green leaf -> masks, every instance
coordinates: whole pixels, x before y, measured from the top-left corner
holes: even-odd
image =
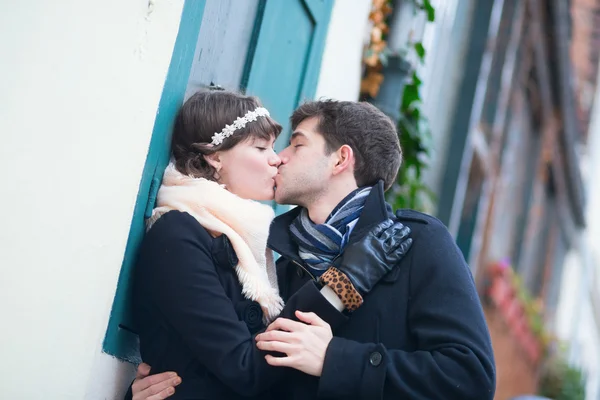
[[[430,213],[435,207],[436,197],[434,193],[423,181],[422,176],[430,166],[431,156],[433,152],[433,142],[428,120],[422,110],[423,104],[420,92],[422,81],[414,69],[409,81],[404,88],[400,110],[400,116],[397,127],[399,139],[403,152],[403,162],[398,171],[396,181],[392,189],[386,193],[386,198],[396,208],[410,208]],[[415,43],[405,48],[410,52],[413,48],[421,62],[425,61],[426,51],[422,43]],[[417,8],[427,12],[430,20],[434,17],[434,10],[429,1],[423,1],[414,0]]]
[[[423,63],[424,63],[426,52],[426,51],[422,43],[420,42],[418,42],[414,44],[414,46],[415,50],[422,64]]]
[[[400,125],[404,132],[406,132],[411,139],[416,138],[419,136],[419,132],[417,127],[412,121],[407,118],[402,118],[401,116]],[[405,150],[406,154],[407,150]]]
[[[415,72],[414,70],[412,78],[413,80],[413,85],[417,86],[418,88],[422,83],[422,81],[417,74],[416,70]]]
[[[423,0],[423,8],[426,12],[428,21],[431,22],[435,21],[435,9],[432,5],[430,1],[431,0]]]
[[[404,110],[408,110],[411,104],[416,101],[420,101],[420,96],[419,91],[417,86],[413,85],[406,85],[404,90],[402,102],[402,107]]]

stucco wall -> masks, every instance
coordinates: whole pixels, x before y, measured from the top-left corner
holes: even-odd
[[[600,235],[600,213],[597,205],[600,200],[600,183],[597,178],[600,173],[600,85],[596,91],[589,129],[587,146],[582,157],[582,170],[586,188],[587,202],[586,217],[587,225],[573,242],[573,247],[565,262],[556,322],[556,332],[559,338],[566,342],[569,348],[569,361],[582,367],[587,372],[586,399],[597,399],[600,393],[600,381],[598,373],[600,369],[600,306],[598,293],[600,293],[600,253],[598,249],[598,239]]]
[[[26,0],[10,2],[0,13],[0,48],[3,60],[0,65],[0,133],[3,143],[0,147],[0,174],[3,187],[0,203],[4,211],[0,228],[0,313],[3,319],[0,343],[2,387],[2,398],[21,399],[110,399],[119,395],[123,385],[114,378],[129,379],[116,360],[100,353],[114,294],[141,174],[158,105],[180,20],[183,0],[88,1],[76,0]]]

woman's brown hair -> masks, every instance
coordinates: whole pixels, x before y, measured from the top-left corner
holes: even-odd
[[[183,104],[176,117],[173,130],[172,141],[172,154],[176,169],[183,174],[199,178],[215,180],[215,169],[206,161],[204,156],[230,149],[245,140],[256,139],[263,139],[268,140],[281,134],[282,127],[276,121],[269,117],[259,117],[256,121],[250,122],[243,128],[236,130],[234,134],[226,139],[219,145],[210,145],[213,135],[234,122],[238,117],[242,117],[248,112],[262,106],[258,98],[227,91],[208,90],[198,92],[193,95]]]

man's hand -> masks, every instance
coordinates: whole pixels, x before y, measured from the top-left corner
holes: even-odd
[[[138,366],[136,377],[132,386],[132,400],[160,400],[168,398],[175,393],[175,387],[181,383],[181,378],[174,372],[165,372],[154,375],[149,375],[151,367],[148,364],[142,363]]]
[[[265,332],[256,336],[258,348],[265,351],[285,353],[288,357],[275,357],[271,355],[265,355],[267,363],[273,366],[291,367],[313,376],[321,376],[326,350],[333,336],[330,325],[315,314],[296,311],[296,315],[300,322],[283,318],[279,318],[269,325]]]
[[[375,285],[406,255],[412,244],[412,240],[409,236],[411,232],[410,228],[401,223],[388,219],[378,225],[361,239],[348,245],[344,250],[341,257],[334,263],[336,268],[348,277],[355,288],[363,297],[370,292]]]

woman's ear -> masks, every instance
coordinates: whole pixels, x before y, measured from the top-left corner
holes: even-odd
[[[342,145],[336,152],[336,158],[334,167],[333,174],[336,175],[342,172],[353,168],[354,164],[354,158],[353,149],[348,145]]]
[[[217,151],[217,152],[203,156],[207,163],[213,167],[218,173],[222,168],[221,155],[219,151]]]

